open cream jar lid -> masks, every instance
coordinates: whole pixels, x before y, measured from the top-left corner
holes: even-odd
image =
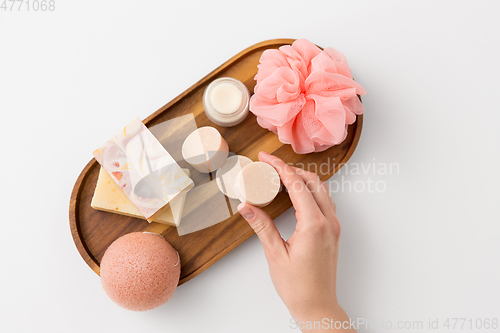
[[[245,119],[248,113],[250,94],[245,85],[239,80],[229,77],[222,77],[211,82],[203,94],[203,104],[206,115],[211,121],[218,125],[227,127],[237,125]]]

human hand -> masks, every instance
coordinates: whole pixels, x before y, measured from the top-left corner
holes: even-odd
[[[285,304],[297,323],[302,322],[303,332],[319,332],[333,326],[333,322],[339,321],[345,324],[343,328],[336,330],[340,332],[355,332],[354,328],[349,330],[349,318],[337,302],[336,287],[336,274],[338,254],[338,245],[340,234],[340,225],[335,214],[336,207],[331,198],[327,184],[321,181],[316,174],[286,164],[280,159],[262,151],[259,154],[259,160],[268,163],[276,169],[280,176],[282,183],[286,187],[295,210],[295,215],[297,219],[296,230],[287,241],[283,240],[271,218],[261,209],[246,203],[239,204],[238,210],[254,230],[262,243],[269,268],[272,281],[278,294]],[[319,321],[322,325],[310,330],[304,327],[310,322]],[[328,320],[328,326],[324,318]]]

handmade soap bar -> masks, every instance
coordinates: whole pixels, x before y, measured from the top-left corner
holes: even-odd
[[[153,215],[183,191],[195,186],[192,181],[140,120],[136,119],[129,124],[120,132],[93,153],[96,159],[145,218],[149,221]]]
[[[244,156],[238,155],[233,155],[228,158],[223,166],[217,170],[216,178],[217,184],[221,192],[228,196],[229,198],[238,199],[238,196],[234,188],[234,183],[237,175],[241,169],[252,162],[252,160]]]
[[[265,206],[272,202],[280,190],[280,179],[276,170],[268,164],[263,162],[254,162],[244,167],[238,174],[234,185],[235,191],[238,195],[239,200],[260,207]]]
[[[229,149],[227,143],[222,137],[218,130],[212,127],[207,126],[199,128],[190,134],[185,140],[182,146],[182,154],[184,159],[194,168],[198,171],[204,173],[208,173],[216,170],[222,166],[226,161]]]
[[[115,182],[104,168],[101,167],[97,183],[91,203],[91,207],[97,210],[105,211],[133,217],[144,219],[144,217],[137,208],[130,200]],[[181,221],[182,213],[187,192],[186,189],[169,202],[170,203],[161,209],[151,217],[151,221],[174,226],[179,226]],[[182,170],[189,176],[189,169]]]

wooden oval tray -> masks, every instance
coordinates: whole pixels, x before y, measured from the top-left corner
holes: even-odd
[[[106,249],[114,240],[127,233],[138,231],[148,231],[160,234],[179,252],[182,266],[179,285],[185,283],[205,270],[252,235],[253,231],[238,212],[222,222],[202,230],[179,237],[176,228],[157,223],[149,223],[144,220],[95,210],[90,206],[100,167],[94,158],[85,167],[75,183],[70,202],[69,216],[71,232],[78,251],[87,264],[98,274],[100,261]],[[218,129],[229,145],[231,152],[247,156],[253,160],[258,160],[257,153],[262,150],[269,152],[289,163],[308,169],[312,165],[323,164],[316,171],[322,180],[327,180],[345,164],[353,153],[360,138],[363,120],[363,116],[358,116],[356,122],[349,126],[347,138],[344,142],[323,152],[300,155],[294,153],[290,145],[284,145],[278,139],[277,135],[260,127],[251,113],[242,123],[233,127],[220,127],[211,122],[203,112],[202,95],[208,84],[215,79],[226,76],[233,77],[243,82],[252,93],[255,85],[254,78],[261,55],[265,50],[293,43],[294,39],[276,39],[255,44],[233,57],[160,109],[144,120],[145,126],[150,127],[182,115],[193,113],[197,126],[212,126]],[[263,209],[274,219],[292,206],[286,191],[281,191],[274,201]]]

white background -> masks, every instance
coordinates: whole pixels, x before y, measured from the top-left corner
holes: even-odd
[[[499,1],[406,2],[344,1],[198,1],[56,1],[55,12],[0,11],[1,211],[0,247],[1,255],[0,332],[298,332],[290,327],[290,315],[273,289],[261,245],[254,236],[176,292],[170,303],[144,314],[126,311],[113,304],[102,290],[98,276],[83,262],[71,238],[68,219],[69,196],[75,181],[95,149],[136,116],[144,119],[235,54],[260,41],[275,38],[306,38],[319,45],[333,47],[345,53],[356,80],[366,88],[364,125],[361,140],[351,162],[360,164],[397,163],[400,171],[389,175],[344,173],[333,177],[331,181],[358,183],[358,190],[372,181],[385,184],[383,193],[345,189],[334,194],[343,231],[341,239],[338,284],[339,301],[351,317],[379,321],[424,321],[439,318],[439,332],[447,331],[442,325],[447,317],[500,318],[500,278],[499,131],[500,45]],[[292,209],[275,220],[285,240],[294,231],[295,221]]]

